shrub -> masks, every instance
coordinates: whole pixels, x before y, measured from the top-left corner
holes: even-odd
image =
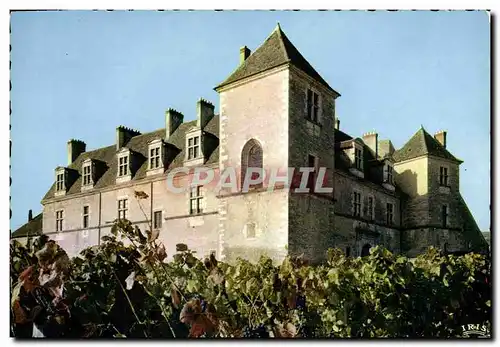
[[[293,338],[462,337],[461,324],[482,324],[490,326],[491,308],[490,261],[481,255],[471,253],[462,256],[444,255],[432,247],[415,259],[393,254],[380,247],[372,248],[370,255],[362,258],[345,257],[339,249],[329,250],[326,264],[312,266],[297,258],[288,257],[278,266],[274,266],[270,258],[263,257],[255,264],[240,258],[233,264],[222,263],[213,257],[199,259],[184,244],[179,244],[172,261],[167,262],[165,248],[158,240],[157,232],[148,231],[144,233],[127,221],[116,221],[110,236],[104,236],[100,245],[87,248],[69,262],[67,269],[53,265],[62,260],[59,248],[49,257],[39,252],[54,242],[41,238],[25,247],[15,242],[11,246],[11,274],[13,330],[17,336],[31,336],[31,331],[24,327],[34,322],[46,336],[75,337],[140,337],[185,338],[189,337],[248,338]],[[38,274],[41,269],[50,272],[51,276],[64,278],[63,300],[41,300],[35,288],[53,288],[55,284],[41,285]],[[31,269],[28,277],[25,269]],[[129,245],[122,243],[127,238]]]

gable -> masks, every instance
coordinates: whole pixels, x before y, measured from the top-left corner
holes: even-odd
[[[278,25],[276,28],[260,47],[254,52],[225,80],[215,88],[216,90],[222,87],[232,83],[257,74],[285,64],[291,64],[319,82],[335,94],[340,95],[334,90],[327,83],[303,56],[287,37]]]

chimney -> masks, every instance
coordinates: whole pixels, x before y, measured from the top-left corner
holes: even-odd
[[[438,131],[434,136],[435,139],[445,148],[446,148],[446,138],[447,132],[445,131]]]
[[[165,116],[165,126],[166,130],[165,137],[165,141],[169,141],[168,140],[173,133],[183,122],[183,114],[171,108],[170,108],[166,111]]]
[[[337,118],[335,118],[335,128],[336,130],[340,130],[340,120]]]
[[[68,165],[72,164],[80,154],[85,152],[86,150],[86,143],[80,140],[72,139],[67,143]]]
[[[240,48],[240,65],[243,64],[246,59],[250,56],[251,52],[251,50],[246,46],[244,46]]]
[[[140,132],[123,126],[120,126],[116,128],[116,144],[117,150],[125,146],[132,137],[142,134]]]
[[[28,213],[28,221],[31,221],[33,218],[32,214],[32,210],[30,209]]]
[[[214,105],[208,101],[202,98],[201,97],[197,103],[197,126],[201,129],[203,129],[209,121],[213,118],[214,114]]]
[[[378,134],[375,132],[368,132],[363,135],[363,141],[373,152],[375,156],[375,158],[378,158]]]

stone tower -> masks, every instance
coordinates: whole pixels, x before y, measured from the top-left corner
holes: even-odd
[[[269,189],[268,179],[273,174],[286,180],[289,168],[294,168],[296,178],[300,167],[310,167],[314,170],[310,176],[317,177],[320,167],[326,168],[324,186],[333,188],[335,99],[339,96],[304,58],[289,40],[278,25],[264,43],[252,53],[247,47],[240,48],[240,65],[225,81],[215,88],[220,96],[220,156],[219,163],[221,172],[234,167],[238,181],[243,181],[242,168],[262,165],[267,177],[264,182],[245,193],[222,190],[219,197],[220,235],[220,254],[228,260],[241,256],[255,260],[265,254],[279,261],[288,253],[304,256],[313,260],[322,258],[327,248],[333,246],[331,234],[333,230],[333,193],[295,193],[278,182],[273,190]]]
[[[431,136],[422,126],[414,135],[395,155],[396,162],[395,167],[397,184],[408,195],[404,203],[401,244],[402,250],[410,255],[416,254],[431,245],[437,246],[447,251],[456,251],[481,250],[483,241],[480,235],[480,231],[460,193],[459,186],[459,167],[462,161],[453,156],[446,148],[446,131],[441,131]]]

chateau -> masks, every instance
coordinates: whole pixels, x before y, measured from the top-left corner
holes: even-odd
[[[336,101],[340,96],[307,61],[278,26],[253,54],[246,46],[240,49],[240,63],[233,73],[215,88],[219,95],[219,115],[209,101],[201,99],[196,103],[197,119],[184,123],[184,114],[169,108],[165,114],[165,127],[145,134],[122,126],[117,127],[115,144],[88,152],[84,141],[70,140],[67,145],[68,165],[55,168],[53,185],[42,200],[43,212],[37,223],[71,255],[88,246],[98,244],[101,237],[109,233],[115,218],[126,218],[144,230],[151,224],[160,234],[170,256],[174,254],[176,243],[185,243],[201,257],[215,251],[218,258],[230,261],[239,256],[255,261],[264,253],[279,261],[287,254],[302,255],[313,261],[320,261],[328,248],[339,247],[352,257],[366,254],[371,246],[382,245],[395,252],[413,256],[433,245],[449,252],[482,251],[487,245],[459,190],[459,167],[462,162],[446,149],[447,132],[441,131],[432,136],[422,126],[402,148],[396,150],[389,139],[381,139],[373,132],[357,137],[343,132],[335,112]],[[207,167],[219,171],[232,166],[242,177],[247,167],[280,168],[312,167],[317,174],[318,168],[326,168],[325,184],[333,189],[333,193],[298,193],[283,187],[269,191],[264,183],[246,192],[218,191],[202,186],[193,187],[181,195],[167,190],[167,174],[176,167]],[[174,181],[177,186],[187,185],[191,174],[177,174]],[[135,199],[135,191],[144,191],[148,199]]]

